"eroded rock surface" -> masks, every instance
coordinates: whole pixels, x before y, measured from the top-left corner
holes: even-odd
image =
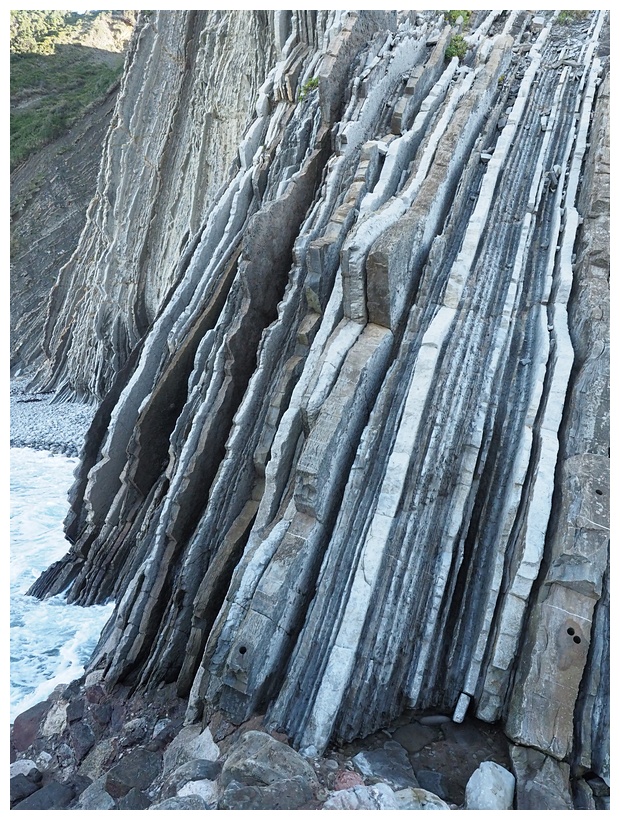
[[[118,604],[90,664],[109,686],[127,683],[140,689],[170,683],[188,703],[185,719],[198,726],[219,712],[235,725],[267,709],[267,721],[311,759],[331,743],[368,736],[410,708],[460,722],[469,714],[489,723],[505,720],[508,738],[568,767],[575,785],[586,775],[608,779],[608,328],[608,95],[605,12],[592,12],[564,26],[553,12],[488,12],[473,16],[465,61],[444,58],[453,31],[438,13],[354,12],[157,12],[136,37],[100,179],[99,202],[92,207],[77,255],[56,288],[47,328],[51,386],[103,399],[87,438],[66,531],[75,545],[31,589],[42,597],[69,587],[68,600],[87,605],[114,596]],[[233,123],[214,126],[199,81],[230,59]],[[229,173],[210,176],[208,158],[216,139],[229,151],[248,124]],[[156,117],[146,122],[147,94],[130,90],[138,84],[160,94]],[[249,86],[240,80],[235,42],[252,58]],[[223,184],[215,201],[210,180]]]

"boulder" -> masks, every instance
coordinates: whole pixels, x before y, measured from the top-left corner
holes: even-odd
[[[215,781],[221,772],[222,766],[220,762],[197,759],[190,761],[182,765],[169,774],[162,785],[161,792],[162,797],[166,798],[175,796],[188,782],[205,780],[210,781]]]
[[[512,809],[515,789],[515,779],[513,774],[498,764],[491,761],[485,761],[478,767],[469,780],[466,787],[465,806],[467,810],[505,810]]]
[[[101,726],[106,726],[110,721],[112,714],[112,706],[108,703],[93,703],[89,705],[88,712],[89,716],[92,717],[95,722]]]
[[[423,788],[409,788],[395,792],[395,796],[399,809],[404,810],[450,810],[450,806],[437,795]]]
[[[177,792],[177,797],[184,797],[196,795],[202,798],[207,806],[211,808],[217,808],[218,798],[218,786],[217,782],[207,779],[195,780],[186,782]]]
[[[10,778],[10,799],[11,805],[25,799],[38,790],[39,786],[31,781],[25,774],[19,773]]]
[[[93,783],[93,779],[78,772],[74,774],[64,781],[64,784],[72,788],[74,793],[74,797],[77,798]]]
[[[66,713],[66,720],[70,723],[83,719],[85,707],[85,699],[81,697],[69,701],[69,703],[64,706]]]
[[[218,746],[214,742],[208,728],[202,730],[200,726],[192,725],[182,729],[166,749],[163,759],[163,770],[166,775],[188,761],[197,759],[216,760],[220,754]]]
[[[70,724],[69,731],[72,746],[75,758],[77,764],[81,763],[95,744],[96,740],[95,734],[91,728],[85,721],[79,719]]]
[[[258,810],[268,811],[275,810],[295,810],[307,805],[314,797],[315,789],[304,777],[296,776],[276,781],[268,785],[252,785],[242,784],[234,780],[229,782],[222,795],[218,805],[219,809],[243,811]]]
[[[161,749],[169,743],[174,736],[174,726],[173,721],[167,718],[158,721],[153,728],[151,739],[149,746],[152,750]]]
[[[313,768],[301,755],[285,744],[262,732],[248,730],[231,748],[223,767],[220,781],[225,790],[220,803],[220,808],[253,809],[296,809],[308,803],[318,793],[319,784]]]
[[[36,782],[40,781],[42,776],[34,761],[30,759],[20,759],[10,764],[10,777],[12,778],[18,774],[22,774],[28,777],[32,782]]]
[[[81,774],[88,776],[94,781],[106,772],[110,761],[113,759],[115,752],[115,742],[109,738],[105,738],[98,743],[91,749],[86,757],[81,764],[79,770]]]
[[[123,797],[118,800],[117,810],[144,810],[149,808],[151,804],[151,800],[141,791],[135,788],[133,788]]]
[[[356,772],[345,770],[337,771],[334,782],[334,790],[337,791],[349,789],[357,786],[361,786],[365,785],[364,781],[361,775]]]
[[[69,786],[53,781],[52,781],[12,807],[13,810],[44,810],[65,809],[74,797],[74,790]]]
[[[61,734],[67,726],[67,704],[60,701],[53,704],[49,710],[42,725],[41,732],[42,736],[47,738],[52,736]]]
[[[391,741],[384,745],[384,749],[371,750],[358,753],[353,759],[353,763],[362,775],[387,783],[394,789],[415,788],[419,786],[405,749],[398,743]]]
[[[42,750],[37,756],[36,761],[36,765],[38,769],[42,772],[47,771],[51,767],[53,759],[52,755],[48,751]]]
[[[314,786],[318,786],[318,781],[311,765],[298,753],[290,747],[265,733],[256,731],[248,731],[232,747],[223,766],[221,778],[222,785],[226,786],[234,780],[243,785],[269,785],[295,777],[302,777]]]
[[[148,722],[143,718],[136,718],[127,722],[123,727],[120,739],[120,745],[124,747],[133,746],[143,741],[148,733],[149,727]]]
[[[350,789],[340,791],[336,793],[323,804],[323,810],[338,810],[342,811],[361,810],[397,810],[401,808],[392,789],[386,783],[378,783],[372,786],[356,786]]]
[[[437,795],[444,800],[453,800],[460,803],[463,799],[457,795],[462,795],[462,789],[457,782],[442,772],[425,769],[417,769],[416,776],[421,788]]]
[[[130,752],[111,768],[106,777],[106,789],[112,797],[119,798],[124,796],[134,787],[142,790],[149,786],[152,782],[161,772],[161,756],[155,753],[139,747]]]
[[[76,810],[112,810],[116,808],[116,802],[106,790],[105,786],[106,782],[105,776],[101,776],[85,789],[79,797],[76,806]]]
[[[45,718],[51,706],[50,701],[44,701],[39,703],[17,716],[13,724],[11,736],[12,742],[17,752],[24,751],[35,741],[39,733],[41,725]]]

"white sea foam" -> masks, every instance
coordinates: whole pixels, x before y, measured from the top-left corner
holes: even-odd
[[[81,675],[105,622],[112,612],[112,604],[85,608],[65,604],[64,595],[41,601],[24,594],[45,568],[65,554],[70,546],[63,536],[62,522],[68,510],[67,492],[72,482],[77,460],[26,448],[11,448],[11,470],[10,479],[11,501],[10,518],[11,540],[10,592],[11,600],[11,721],[18,714],[46,697],[60,683],[67,683]]]

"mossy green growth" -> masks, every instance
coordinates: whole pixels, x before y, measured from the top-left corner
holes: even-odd
[[[448,60],[458,56],[459,60],[463,60],[467,51],[467,44],[462,35],[454,35],[451,39],[449,44],[445,52],[445,56]]]
[[[444,12],[446,20],[452,25],[455,25],[459,17],[463,17],[463,25],[465,28],[468,26],[471,15],[471,11],[467,10],[449,10]]]
[[[312,77],[303,85],[298,96],[298,100],[301,101],[314,89],[318,88],[319,82],[319,77]]]
[[[589,14],[589,10],[563,10],[558,13],[557,22],[563,25],[567,25],[573,22],[586,19]]]

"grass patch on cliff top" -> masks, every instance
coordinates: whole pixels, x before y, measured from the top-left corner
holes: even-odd
[[[124,59],[121,47],[132,27],[131,18],[114,16],[108,12],[94,12],[81,16],[67,12],[22,12],[11,12],[10,113],[10,154],[11,168],[16,167],[34,151],[62,135],[95,103],[102,99],[121,75]],[[118,50],[110,50],[110,43],[116,43]]]

